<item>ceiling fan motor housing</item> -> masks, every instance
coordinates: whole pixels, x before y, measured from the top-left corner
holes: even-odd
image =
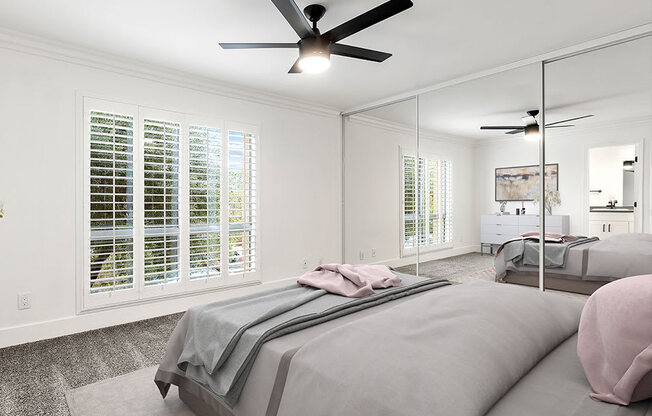
[[[539,125],[537,124],[533,124],[525,126],[524,131],[524,132],[526,136],[539,133]]]
[[[328,40],[321,37],[313,37],[300,40],[298,43],[299,44],[300,56],[315,55],[322,55],[326,57],[330,57],[330,52],[329,47],[330,43]]]

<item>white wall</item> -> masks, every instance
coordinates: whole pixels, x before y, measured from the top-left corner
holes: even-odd
[[[131,76],[33,54],[0,48],[0,200],[5,203],[6,218],[0,220],[0,346],[116,324],[182,310],[190,305],[244,292],[240,291],[224,292],[78,315],[76,309],[75,261],[80,261],[75,250],[75,194],[80,191],[75,184],[76,121],[81,111],[76,98],[80,93],[153,107],[260,125],[259,170],[259,203],[260,257],[263,283],[303,274],[302,259],[307,257],[311,267],[319,261],[339,261],[339,119],[336,112],[303,111],[293,103],[286,106],[264,104],[259,101],[231,98],[204,91],[199,87],[187,88],[153,80],[141,73]],[[18,292],[32,292],[32,309],[17,310]]]
[[[415,256],[400,257],[401,181],[400,168],[400,148],[416,151],[416,139],[413,131],[386,123],[379,123],[354,117],[345,123],[344,160],[345,172],[345,197],[344,226],[345,262],[361,262],[390,264],[396,266],[415,262]],[[473,157],[471,146],[465,142],[438,139],[422,133],[420,147],[421,152],[437,155],[453,161],[453,247],[428,255],[422,254],[421,260],[461,254],[478,249],[479,239],[469,222],[473,211],[472,175]],[[365,259],[360,261],[359,251],[364,251]],[[376,248],[376,257],[371,257],[371,249]]]
[[[589,184],[588,177],[588,152],[589,148],[616,145],[643,143],[639,156],[641,171],[643,195],[639,221],[641,229],[648,233],[651,214],[650,185],[650,159],[652,143],[652,123],[648,120],[634,120],[630,122],[608,126],[585,128],[576,127],[562,133],[558,131],[546,133],[546,162],[559,164],[559,189],[562,202],[560,207],[553,208],[553,214],[570,215],[570,233],[575,234],[588,234],[588,225]],[[494,201],[494,168],[500,167],[538,164],[538,142],[532,142],[519,138],[509,140],[489,140],[477,143],[474,149],[475,171],[476,219],[482,214],[498,212],[499,204]],[[525,203],[526,214],[538,214],[538,207],[531,203]],[[507,209],[514,214],[516,208],[522,207],[520,202],[507,203]],[[479,230],[479,219],[476,228]]]

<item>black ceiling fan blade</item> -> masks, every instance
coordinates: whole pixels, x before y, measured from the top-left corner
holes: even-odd
[[[365,29],[371,26],[397,14],[413,6],[412,0],[390,0],[326,32],[322,36],[332,42],[336,42]]]
[[[361,59],[369,61],[378,62],[382,62],[392,56],[392,54],[384,52],[377,51],[369,49],[346,45],[334,43],[329,46],[331,54],[353,58]]]
[[[271,48],[298,48],[298,43],[218,43],[224,49],[248,49]]]
[[[578,117],[568,119],[546,124],[546,127],[553,126],[559,124],[561,124],[566,122],[573,121],[592,117],[595,115],[586,115]]]
[[[481,126],[480,129],[483,130],[513,130],[515,129],[520,130],[524,130],[524,126]]]
[[[299,65],[300,57],[289,70],[288,73],[292,74],[293,73],[302,73],[302,71]]]
[[[274,4],[301,39],[314,36],[314,33],[311,26],[305,18],[302,12],[293,0],[271,0]]]
[[[509,134],[512,135],[525,132],[524,131],[524,128],[518,128],[520,129],[516,129],[509,131],[505,132],[505,134]]]

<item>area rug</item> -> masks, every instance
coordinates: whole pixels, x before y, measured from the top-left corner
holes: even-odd
[[[65,394],[71,416],[114,416],[118,415],[141,416],[196,416],[178,397],[178,391],[176,387],[171,388],[165,400],[161,396],[153,381],[157,366],[153,366],[144,369],[84,386],[76,389],[68,390]]]

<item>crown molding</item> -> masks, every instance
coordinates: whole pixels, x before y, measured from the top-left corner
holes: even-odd
[[[65,62],[96,69],[148,80],[172,86],[180,87],[229,98],[235,99],[328,117],[337,117],[341,113],[338,109],[320,104],[291,98],[279,95],[253,90],[180,71],[171,69],[96,51],[11,30],[4,28],[0,28],[0,48]]]
[[[401,134],[416,136],[415,128],[404,124],[385,120],[372,116],[356,114],[351,116],[345,116],[353,123],[370,126]],[[459,136],[444,134],[421,128],[418,137],[432,141],[463,146],[473,144],[473,139]]]

